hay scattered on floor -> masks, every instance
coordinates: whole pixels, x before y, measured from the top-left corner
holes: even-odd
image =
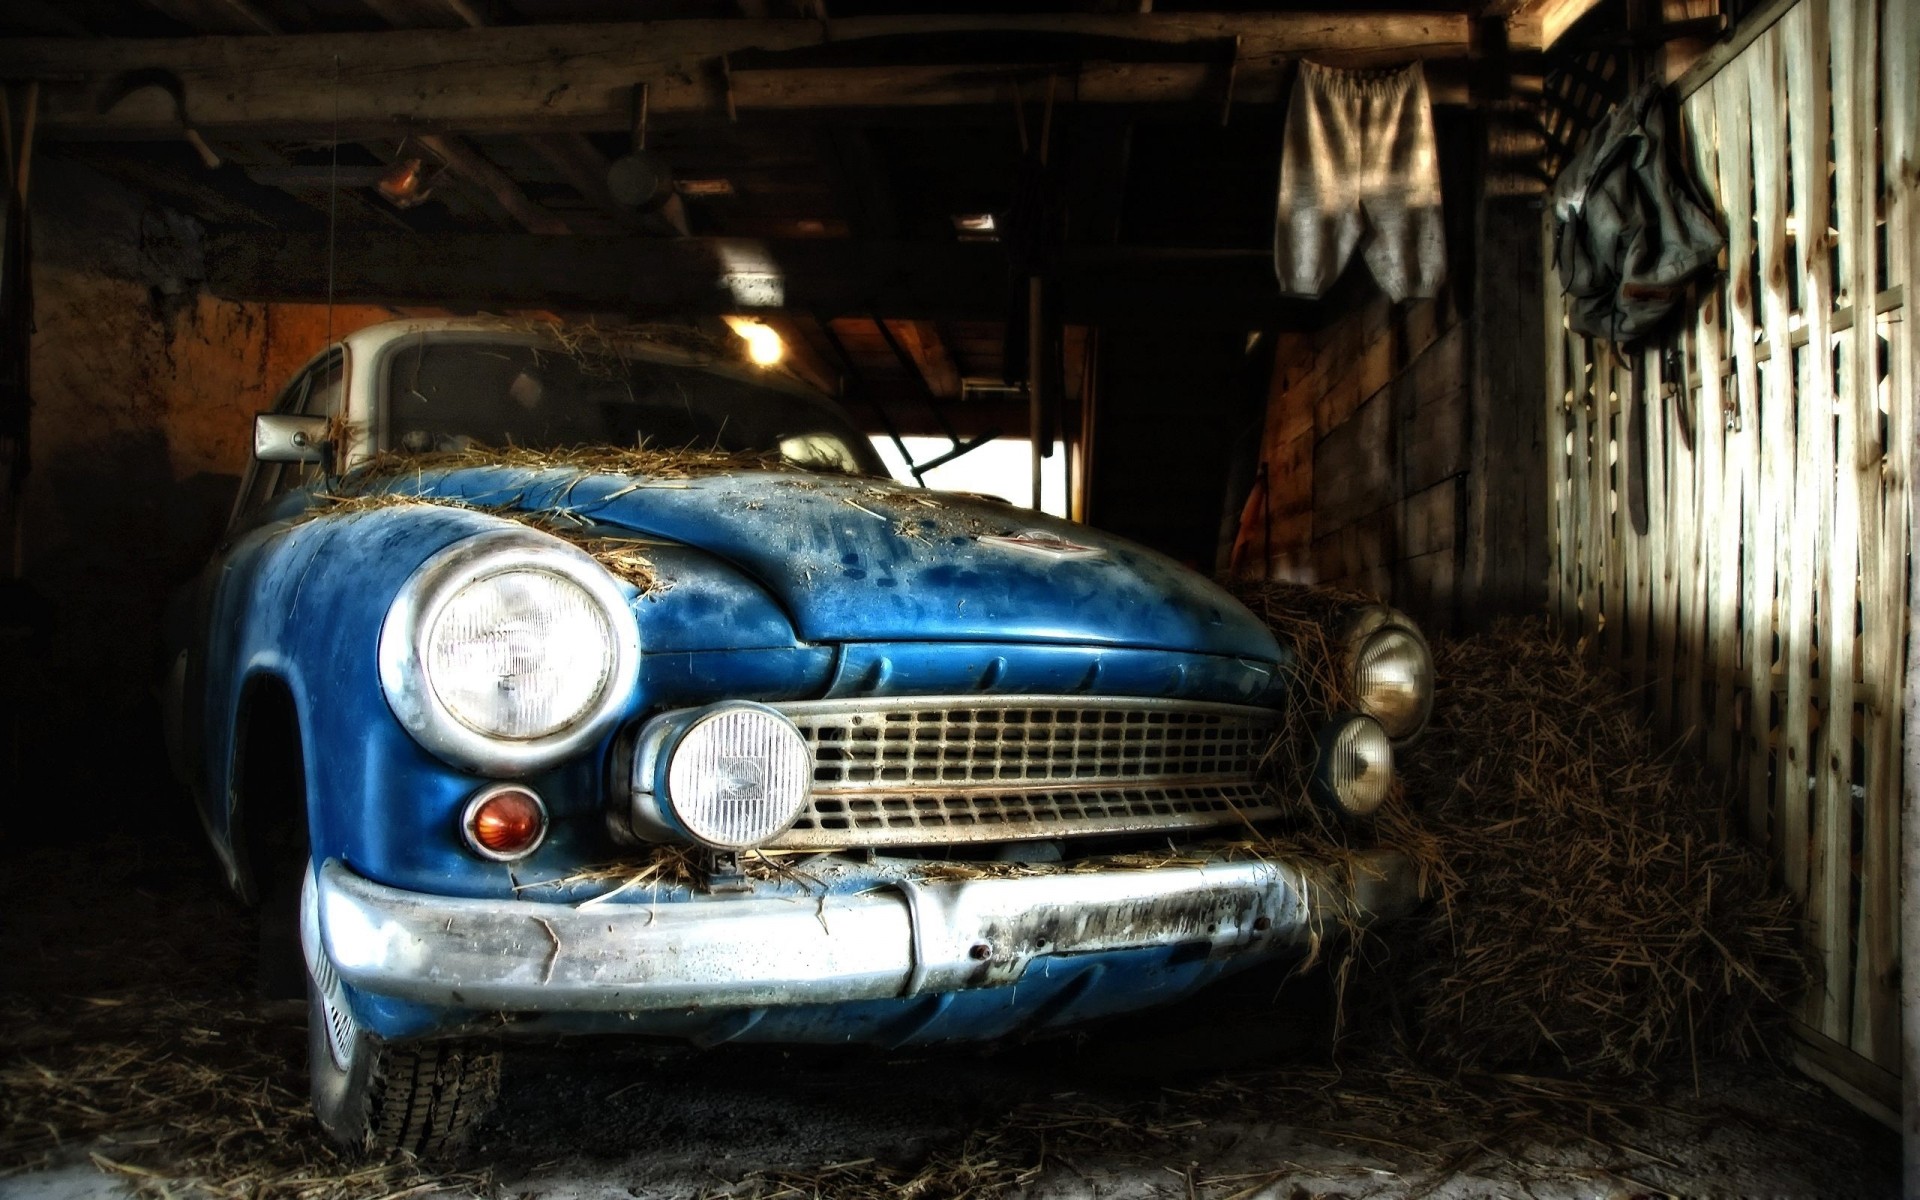
[[[1023,1104],[913,1164],[861,1159],[814,1166],[761,1170],[699,1192],[700,1200],[978,1200],[1015,1195],[1053,1171],[1083,1172],[1096,1162],[1127,1161],[1152,1178],[1170,1171],[1188,1196],[1210,1200],[1245,1200],[1303,1175],[1338,1173],[1338,1166],[1314,1171],[1285,1159],[1264,1170],[1224,1174],[1195,1160],[1194,1145],[1219,1123],[1277,1121],[1312,1133],[1304,1143],[1346,1144],[1380,1165],[1346,1167],[1359,1176],[1397,1175],[1434,1186],[1456,1172],[1493,1162],[1520,1171],[1502,1148],[1582,1148],[1625,1163],[1592,1181],[1615,1185],[1603,1194],[1664,1194],[1628,1173],[1653,1157],[1630,1149],[1651,1117],[1691,1127],[1703,1135],[1726,1117],[1665,1106],[1662,1087],[1647,1081],[1631,1090],[1521,1073],[1440,1075],[1424,1071],[1388,1050],[1337,1067],[1300,1064],[1237,1073],[1192,1087],[1165,1088],[1151,1101],[1107,1102],[1067,1094],[1047,1102]]]
[[[149,891],[157,868],[136,866],[151,847],[121,838],[90,854],[84,877],[72,871],[70,854],[12,858],[3,902],[11,912],[33,904],[36,916],[13,925],[0,944],[11,976],[0,999],[0,1175],[77,1158],[115,1176],[140,1196],[226,1200],[347,1200],[489,1188],[484,1172],[430,1170],[407,1158],[365,1162],[337,1149],[320,1134],[309,1107],[302,1002],[262,1002],[249,994],[253,938],[245,918],[207,883],[181,887],[178,876],[200,866],[186,846],[173,847],[164,868],[172,879],[163,893]]]
[[[1521,1062],[1622,1076],[1709,1054],[1762,1054],[1809,977],[1792,898],[1773,884],[1765,858],[1734,832],[1730,794],[1687,757],[1662,749],[1616,680],[1587,664],[1540,621],[1509,621],[1486,635],[1437,644],[1438,695],[1432,728],[1401,760],[1410,808],[1439,845],[1442,903],[1411,934],[1399,986],[1419,1003],[1417,1049],[1447,1062],[1485,1066]]]

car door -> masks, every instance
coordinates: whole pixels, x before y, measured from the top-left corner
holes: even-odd
[[[231,730],[209,727],[213,716],[231,711],[229,691],[235,664],[218,661],[224,645],[219,631],[242,606],[249,581],[246,572],[232,570],[232,548],[249,532],[268,522],[283,519],[305,503],[293,493],[321,477],[318,464],[263,463],[250,458],[227,529],[207,566],[171,599],[165,624],[170,670],[162,692],[169,755],[177,778],[189,790],[211,837],[231,870],[232,862],[225,840],[227,818],[222,771],[211,770],[231,744]],[[344,346],[332,346],[309,362],[280,393],[270,411],[336,418],[342,414],[347,362]]]

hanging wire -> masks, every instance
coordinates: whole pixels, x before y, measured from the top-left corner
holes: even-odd
[[[332,345],[334,338],[334,311],[336,276],[337,212],[339,191],[338,174],[340,87],[341,74],[340,57],[336,52],[334,59],[332,130],[328,214],[327,287],[326,345]]]

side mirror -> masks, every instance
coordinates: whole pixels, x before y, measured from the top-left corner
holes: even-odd
[[[276,413],[264,413],[255,415],[253,456],[260,462],[303,463],[320,463],[325,461],[331,446],[329,438],[330,419],[326,417]]]

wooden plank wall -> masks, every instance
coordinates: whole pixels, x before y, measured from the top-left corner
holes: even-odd
[[[1277,351],[1262,456],[1266,469],[1268,542],[1245,531],[1236,549],[1235,574],[1260,578],[1262,555],[1270,551],[1267,578],[1347,586],[1381,596],[1440,628],[1452,625],[1461,566],[1468,446],[1466,328],[1450,297],[1395,306],[1379,298],[1315,333],[1286,335]],[[1251,513],[1242,530],[1257,530],[1259,513]],[[1264,502],[1257,488],[1248,506]]]
[[[1908,447],[1915,434],[1916,346],[1905,303],[1916,268],[1915,68],[1909,0],[1803,0],[1682,103],[1683,156],[1717,204],[1729,237],[1724,274],[1666,339],[1626,352],[1567,333],[1557,279],[1548,283],[1548,440],[1553,531],[1549,602],[1564,630],[1623,673],[1661,727],[1692,742],[1737,783],[1746,831],[1773,854],[1782,881],[1802,899],[1821,978],[1802,1010],[1802,1062],[1870,1105],[1899,1107],[1898,858],[1911,504]]]

